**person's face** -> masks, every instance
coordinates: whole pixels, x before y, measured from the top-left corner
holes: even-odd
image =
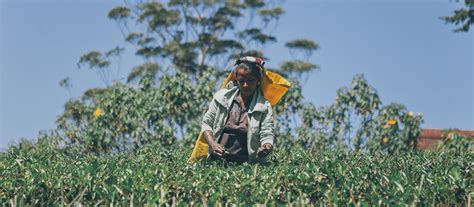
[[[248,97],[253,96],[253,95],[257,88],[260,80],[258,80],[256,76],[252,74],[251,70],[247,70],[243,68],[237,68],[236,75],[236,77],[237,83],[243,97]]]

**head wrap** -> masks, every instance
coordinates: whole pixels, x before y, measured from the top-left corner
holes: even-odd
[[[247,57],[243,57],[235,61],[235,65],[237,65],[243,62],[252,62],[257,64],[261,66],[262,67],[264,66],[265,62],[262,58],[249,56],[245,56]]]
[[[257,57],[247,56],[237,59],[234,65],[238,65],[243,62],[251,62],[256,64],[260,68],[261,72],[262,93],[265,99],[269,101],[273,107],[283,96],[287,91],[291,85],[288,81],[278,74],[264,68],[265,61],[261,58]],[[236,76],[235,73],[235,69],[231,72],[229,74],[221,86],[221,89],[226,88],[227,84],[231,81],[235,80]]]
[[[259,68],[260,77],[263,77],[264,75],[265,70],[264,67],[265,62],[262,58],[249,56],[247,56],[236,60],[234,66],[237,66],[244,62],[248,62],[256,64],[257,68]],[[236,72],[236,68],[234,68],[234,72]]]

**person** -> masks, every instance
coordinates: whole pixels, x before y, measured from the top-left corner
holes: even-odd
[[[236,61],[233,73],[233,80],[228,82],[225,87],[217,92],[210,103],[209,108],[203,117],[201,129],[202,135],[209,146],[208,151],[207,161],[217,160],[222,159],[228,162],[240,164],[245,162],[252,163],[265,163],[268,155],[272,152],[274,141],[274,132],[273,113],[271,105],[263,96],[261,87],[262,83],[262,78],[265,74],[263,59],[255,57],[243,57]]]

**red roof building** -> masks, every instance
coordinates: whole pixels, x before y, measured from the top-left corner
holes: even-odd
[[[441,141],[443,132],[445,130],[435,129],[422,129],[422,134],[418,137],[418,141],[417,148],[424,149],[436,149],[439,141]],[[468,139],[472,139],[474,134],[474,130],[450,130],[450,132],[453,132],[461,134],[468,135]]]

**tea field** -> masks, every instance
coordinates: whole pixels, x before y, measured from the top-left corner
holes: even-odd
[[[266,165],[252,165],[246,164],[239,166],[227,165],[217,162],[207,165],[192,166],[185,163],[192,150],[178,147],[171,149],[166,149],[156,146],[149,146],[134,153],[100,156],[85,155],[77,153],[52,149],[37,149],[26,151],[13,148],[0,156],[0,205],[39,205],[43,206],[60,205],[131,205],[188,206],[189,204],[198,206],[235,204],[240,205],[316,205],[320,204],[337,205],[434,205],[467,205],[469,195],[473,190],[473,155],[468,153],[459,155],[425,151],[413,152],[395,156],[381,154],[359,154],[298,149],[276,149]]]

